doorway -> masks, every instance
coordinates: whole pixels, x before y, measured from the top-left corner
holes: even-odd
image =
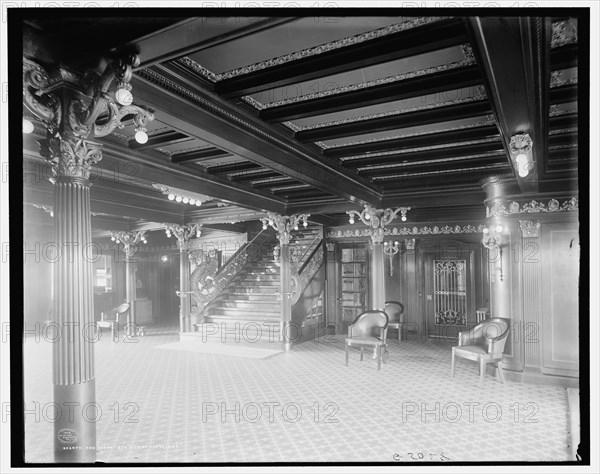
[[[459,332],[467,330],[470,324],[474,319],[475,310],[474,251],[462,243],[450,241],[442,244],[438,243],[431,249],[423,248],[423,259],[425,283],[424,319],[423,324],[428,338],[456,340]]]
[[[158,309],[159,309],[157,322],[162,325],[179,325],[179,310],[180,300],[176,293],[180,288],[180,284],[179,263],[180,259],[179,254],[172,253],[163,255],[158,259],[158,280],[157,291]]]

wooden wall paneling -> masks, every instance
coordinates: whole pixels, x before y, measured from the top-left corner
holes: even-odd
[[[579,232],[577,222],[543,222],[541,235],[542,267],[542,373],[578,377],[579,373],[579,329],[578,320],[579,316],[578,297],[579,271]]]

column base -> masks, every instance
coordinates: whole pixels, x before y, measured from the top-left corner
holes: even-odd
[[[54,386],[54,402],[56,409],[56,417],[54,423],[54,457],[56,463],[96,463],[96,422],[101,416],[101,409],[95,402],[95,379],[84,383]]]

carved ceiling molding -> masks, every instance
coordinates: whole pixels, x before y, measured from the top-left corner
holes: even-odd
[[[169,150],[162,148],[156,148],[156,150],[168,155],[169,156],[197,151],[204,150],[209,148],[213,148],[213,146],[209,144],[204,144],[206,145],[200,145],[184,149],[174,150]]]
[[[456,130],[465,130],[490,125],[495,125],[496,123],[494,116],[490,113],[484,119],[472,124],[450,127],[438,130],[421,132],[407,133],[402,134],[402,133],[376,138],[360,140],[352,142],[348,142],[337,145],[329,145],[323,142],[317,142],[315,143],[324,149],[336,149],[334,148],[377,142],[383,142],[394,139],[432,135],[438,133]],[[375,153],[367,153],[359,155],[354,155],[341,158],[342,160],[354,159],[366,157],[379,156]],[[398,154],[397,150],[392,151],[378,152],[380,155],[391,154]]]
[[[550,106],[550,111],[549,116],[553,117],[565,115],[576,114],[578,111],[577,103],[575,102],[566,107],[563,106],[566,104],[555,104]]]
[[[478,225],[459,225],[451,226],[447,225],[443,226],[423,226],[419,227],[415,226],[412,227],[406,226],[397,227],[399,226],[387,227],[385,230],[385,235],[439,235],[462,234],[474,234],[481,233],[485,227],[482,223]],[[364,228],[361,229],[330,230],[326,235],[327,238],[334,239],[356,237],[371,237],[372,228]]]
[[[427,160],[427,164],[429,165],[467,160],[468,159],[488,157],[498,155],[494,152],[487,152],[483,153],[474,155],[466,155],[458,157],[448,158],[444,158]],[[355,168],[359,171],[379,169],[396,168],[408,167],[415,166],[415,162],[406,161],[401,162],[391,163],[384,164],[365,166]],[[375,153],[371,155],[366,155],[366,157],[379,156]],[[347,161],[346,159],[341,161]]]
[[[550,88],[560,87],[562,86],[569,85],[578,84],[578,77],[575,75],[567,79],[563,78],[563,70],[555,70],[551,72],[550,83]]]
[[[551,48],[553,49],[565,45],[578,43],[578,29],[577,20],[574,18],[570,18],[562,21],[553,22],[552,25]]]
[[[574,212],[578,212],[578,198],[573,197],[560,203],[557,199],[550,199],[546,204],[535,200],[527,201],[513,201],[508,204],[499,202],[486,206],[486,217],[495,217],[512,215],[517,214],[545,213]]]
[[[403,73],[378,79],[320,91],[314,93],[278,100],[264,104],[249,96],[243,96],[242,99],[259,110],[263,110],[290,104],[336,95],[342,93],[366,89],[384,84],[400,82],[411,79],[456,69],[472,65],[476,63],[473,55],[465,55],[465,59],[454,62]],[[468,46],[469,45],[463,45],[463,50]]]
[[[401,115],[407,113],[419,111],[435,109],[441,107],[456,105],[484,100],[488,97],[484,87],[480,85],[475,87],[475,92],[472,96],[453,99],[445,101],[405,108],[398,110],[389,111],[342,119],[302,126],[298,126],[292,122],[283,122],[283,124],[295,132],[300,131],[316,129],[324,127],[333,126],[349,123],[353,123],[383,117]],[[423,134],[428,132],[420,132]]]
[[[188,57],[183,57],[176,61],[192,69],[199,74],[213,82],[218,82],[222,80],[234,78],[275,66],[279,66],[294,61],[318,55],[326,52],[361,43],[366,41],[440,21],[450,17],[418,17],[363,33],[326,43],[299,51],[291,53],[227,71],[222,73],[214,73]]]

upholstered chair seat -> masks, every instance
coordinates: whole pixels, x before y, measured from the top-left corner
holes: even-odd
[[[348,366],[349,356],[349,347],[356,346],[360,347],[361,362],[364,358],[364,347],[374,348],[379,370],[381,369],[381,360],[386,363],[389,356],[386,340],[388,324],[388,316],[384,311],[374,310],[362,312],[348,328],[348,336],[345,341],[346,357],[346,366]]]

